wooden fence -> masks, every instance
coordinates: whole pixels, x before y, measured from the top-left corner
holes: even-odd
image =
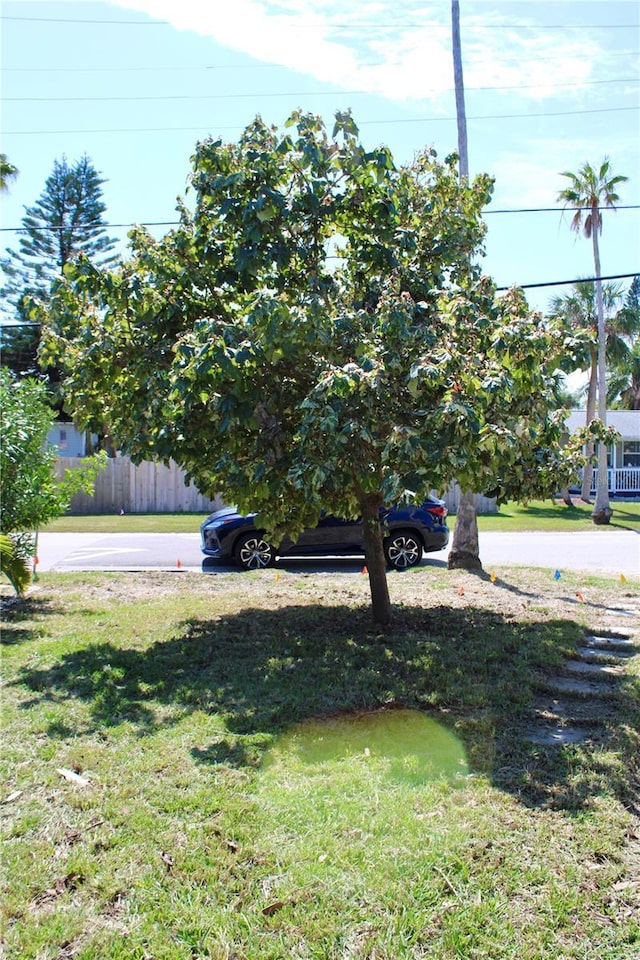
[[[80,493],[73,498],[69,512],[73,515],[95,515],[119,513],[123,511],[127,513],[210,513],[225,506],[220,498],[212,500],[202,495],[192,482],[185,486],[185,472],[175,462],[168,466],[153,462],[144,462],[136,466],[131,461],[129,457],[123,456],[108,461],[105,469],[98,475],[93,496]],[[443,497],[450,512],[457,511],[460,495],[458,484],[453,484]],[[479,513],[496,513],[495,500],[478,495],[477,508]],[[76,458],[57,458],[57,474],[61,477],[64,471],[79,466]]]
[[[458,508],[461,492],[458,485],[455,481],[446,493],[442,497],[446,504],[449,512],[456,513]],[[478,514],[488,514],[497,513],[496,499],[487,497],[477,494],[476,509]]]
[[[125,512],[130,513],[210,513],[223,505],[219,499],[212,500],[202,495],[193,483],[185,484],[185,472],[174,463],[169,466],[153,462],[144,462],[135,466],[128,457],[123,456],[108,460],[106,467],[97,477],[93,496],[80,493],[73,498],[69,512],[73,515],[95,515]],[[57,458],[57,474],[61,477],[64,471],[79,466],[76,458]]]

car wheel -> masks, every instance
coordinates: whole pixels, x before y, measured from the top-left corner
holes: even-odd
[[[398,531],[387,537],[384,543],[385,556],[390,567],[396,570],[405,570],[418,564],[422,558],[423,548],[420,538],[411,532],[403,531]]]
[[[235,548],[235,558],[239,565],[248,570],[260,570],[273,564],[275,557],[275,553],[273,547],[258,534],[248,534],[240,538]]]

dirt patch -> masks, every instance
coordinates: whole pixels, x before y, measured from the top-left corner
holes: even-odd
[[[630,639],[640,636],[640,584],[567,574],[558,582],[550,572],[521,567],[487,572],[448,571],[440,566],[426,564],[408,573],[390,573],[388,579],[391,600],[398,613],[404,607],[427,609],[444,604],[452,609],[479,608],[492,611],[506,619],[533,620],[572,619],[584,624],[586,630],[603,635],[619,633]],[[338,572],[329,573],[276,567],[256,573],[200,573],[182,570],[111,573],[42,574],[31,587],[25,601],[15,600],[8,584],[0,584],[0,602],[7,613],[15,613],[36,602],[42,593],[67,601],[73,599],[93,605],[153,601],[179,596],[214,600],[225,607],[267,607],[273,609],[309,602],[330,606],[338,604],[368,609],[370,602],[369,582],[365,570],[350,564]]]

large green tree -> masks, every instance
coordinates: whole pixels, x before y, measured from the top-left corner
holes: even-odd
[[[48,301],[52,282],[61,276],[67,263],[82,252],[98,265],[114,261],[113,251],[115,240],[108,237],[104,220],[105,208],[102,198],[103,181],[86,155],[74,163],[69,163],[65,157],[55,163],[40,198],[33,206],[26,208],[17,250],[7,249],[7,255],[0,263],[6,280],[1,293],[4,318],[13,322],[3,326],[3,364],[20,374],[37,373],[36,354],[40,331],[33,312],[34,306]]]
[[[624,175],[611,176],[609,159],[605,158],[598,169],[586,162],[577,173],[566,171],[560,174],[570,182],[558,195],[559,201],[572,210],[571,229],[577,233],[583,232],[586,238],[591,239],[595,271],[596,303],[598,323],[598,418],[606,426],[606,334],[599,241],[603,223],[602,208],[613,208],[620,199],[617,190],[619,184],[629,179]],[[600,524],[609,523],[612,513],[609,503],[608,484],[607,453],[604,444],[600,443],[598,457],[598,475],[593,517],[594,522]]]
[[[472,184],[458,183],[455,156],[440,164],[431,150],[420,154],[409,167],[397,169],[387,148],[364,150],[350,114],[339,114],[331,138],[318,117],[295,113],[284,136],[257,119],[235,145],[209,140],[199,143],[193,162],[194,212],[181,208],[181,225],[157,242],[141,229],[131,234],[132,256],[117,269],[103,272],[85,260],[69,269],[53,300],[45,351],[64,366],[68,400],[89,427],[106,416],[120,445],[138,459],[151,455],[180,462],[205,494],[219,493],[245,511],[256,510],[275,542],[316,523],[322,508],[345,517],[362,516],[374,619],[384,625],[391,615],[379,514],[382,505],[443,488],[457,475],[465,489],[494,489],[499,496],[528,496],[550,491],[564,476],[558,444],[563,423],[549,414],[554,380],[549,361],[567,349],[564,331],[532,314],[517,291],[497,300],[493,286],[473,264],[484,234],[481,212],[491,193],[490,178],[480,175]]]

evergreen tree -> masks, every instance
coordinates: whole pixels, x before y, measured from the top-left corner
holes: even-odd
[[[55,163],[37,204],[27,208],[22,221],[23,228],[18,250],[7,249],[8,256],[0,262],[7,282],[1,292],[3,308],[20,327],[5,326],[3,340],[3,364],[21,373],[37,371],[35,356],[39,338],[39,327],[32,325],[31,311],[34,303],[48,303],[52,281],[62,275],[65,265],[82,252],[98,266],[113,262],[112,251],[116,241],[106,235],[103,217],[106,209],[102,199],[102,180],[86,155],[71,166],[65,157]]]

